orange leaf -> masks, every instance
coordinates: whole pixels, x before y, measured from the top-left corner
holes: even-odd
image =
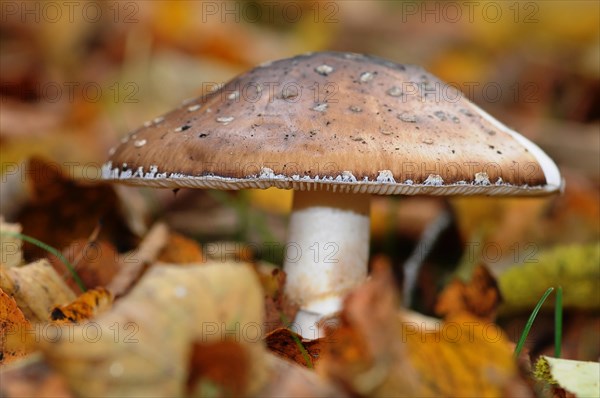
[[[469,313],[480,319],[491,321],[495,319],[497,308],[501,300],[500,292],[496,280],[484,266],[478,265],[474,270],[472,280],[467,283],[457,279],[448,284],[439,297],[435,310],[437,315],[444,316],[451,318],[465,312]]]
[[[158,256],[158,261],[174,264],[187,264],[204,262],[202,251],[198,243],[195,241],[172,231],[169,235],[167,243]]]
[[[24,336],[25,329],[30,329],[31,325],[17,305],[15,300],[0,289],[0,364],[6,364],[29,353],[30,349],[20,341],[19,337]]]
[[[108,310],[112,304],[113,298],[110,292],[104,288],[100,287],[98,288],[89,290],[79,296],[76,300],[69,304],[64,306],[58,306],[53,309],[51,313],[51,319],[59,323],[78,323],[93,318],[99,314]]]

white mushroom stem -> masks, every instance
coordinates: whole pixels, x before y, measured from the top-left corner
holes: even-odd
[[[367,273],[370,229],[369,212],[370,195],[364,194],[332,193],[327,191],[296,191],[289,226],[289,231],[284,269],[287,275],[286,284],[286,295],[301,307],[293,326],[295,330],[306,338],[317,338],[319,332],[316,323],[322,317],[333,313],[339,310],[344,296],[352,289],[365,280]]]

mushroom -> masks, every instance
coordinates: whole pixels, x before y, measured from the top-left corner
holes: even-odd
[[[213,92],[191,101],[133,131],[111,153],[110,159],[103,167],[103,178],[129,184],[168,188],[208,188],[228,190],[275,187],[295,190],[284,267],[287,274],[286,294],[301,307],[295,326],[305,337],[315,337],[317,320],[338,310],[344,296],[366,278],[369,247],[369,195],[545,195],[561,189],[562,180],[557,166],[539,147],[499,122],[465,98],[461,93],[418,66],[400,65],[371,56],[349,53],[321,52],[306,54],[265,64],[235,78]]]

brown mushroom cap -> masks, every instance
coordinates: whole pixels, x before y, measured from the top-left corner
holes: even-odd
[[[132,184],[174,188],[181,187],[199,187],[229,189],[278,187],[305,190],[323,189],[347,192],[365,192],[379,194],[516,194],[533,195],[555,191],[561,187],[560,175],[555,165],[538,147],[494,119],[468,100],[458,91],[417,66],[399,65],[374,57],[348,53],[323,52],[302,55],[265,64],[235,78],[216,91],[187,103],[126,136],[103,168],[103,177]]]

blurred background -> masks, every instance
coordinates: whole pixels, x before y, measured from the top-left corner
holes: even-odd
[[[372,204],[372,259],[392,262],[400,284],[408,285],[402,269],[416,270],[407,295],[416,310],[434,315],[436,295],[452,276],[468,276],[475,265],[483,264],[499,275],[516,266],[535,266],[534,278],[517,275],[514,285],[519,296],[502,309],[507,316],[504,326],[511,335],[519,332],[532,306],[547,287],[597,276],[597,244],[600,232],[600,3],[595,1],[285,1],[3,1],[0,6],[0,154],[2,165],[1,211],[8,220],[22,222],[25,232],[62,250],[73,240],[88,237],[101,217],[108,231],[107,214],[86,208],[107,204],[102,193],[82,191],[65,182],[60,191],[25,163],[33,156],[42,157],[82,185],[97,183],[97,168],[103,163],[110,147],[129,131],[180,104],[183,99],[203,95],[209,88],[261,63],[310,51],[330,50],[368,53],[400,63],[419,64],[464,92],[466,96],[500,120],[539,144],[559,165],[567,182],[564,195],[538,199],[450,199],[377,197]],[[152,220],[165,219],[172,228],[205,244],[212,242],[239,242],[229,247],[244,257],[281,264],[291,192],[274,190],[239,192],[184,191],[178,192],[132,189],[119,193],[123,206],[140,214],[138,222],[129,222],[128,232],[109,235],[119,250],[130,249]],[[573,309],[566,318],[574,327],[572,341],[596,334],[600,328],[598,288],[566,301]],[[598,359],[598,342],[582,347],[580,341],[572,347],[571,357]],[[529,347],[541,353],[552,335],[541,330]],[[29,246],[25,254],[30,260],[41,254]]]

